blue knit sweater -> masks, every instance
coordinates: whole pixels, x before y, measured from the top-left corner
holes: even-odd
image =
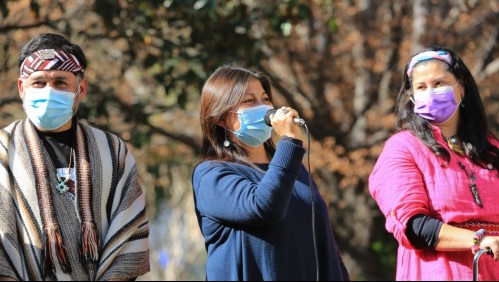
[[[195,168],[192,181],[194,193],[195,209],[207,251],[206,280],[316,280],[316,267],[313,240],[311,194],[309,184],[309,174],[302,164],[305,149],[289,140],[281,140],[277,145],[275,154],[268,166],[265,174],[249,166],[233,163],[213,161],[204,161]],[[315,224],[319,264],[320,280],[349,280],[349,276],[337,249],[326,205],[314,183],[313,188],[315,208]]]

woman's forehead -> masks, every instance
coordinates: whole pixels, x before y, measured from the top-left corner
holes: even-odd
[[[412,79],[413,83],[417,83],[420,80],[425,80],[444,79],[452,77],[453,75],[449,70],[448,66],[445,62],[435,60],[431,61],[427,61],[419,63],[415,66],[412,75]]]

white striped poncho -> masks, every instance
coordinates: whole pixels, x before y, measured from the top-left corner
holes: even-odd
[[[6,276],[19,280],[125,280],[143,275],[149,271],[149,225],[146,209],[144,194],[138,180],[135,161],[123,141],[116,136],[77,121],[79,148],[83,144],[87,162],[87,175],[76,182],[76,190],[80,189],[80,184],[84,182],[91,187],[88,203],[97,234],[99,249],[95,264],[85,259],[81,252],[82,244],[82,222],[84,215],[78,197],[74,201],[52,188],[57,184],[56,174],[49,156],[41,144],[33,125],[27,118],[15,122],[0,131],[0,276]],[[55,250],[46,250],[46,234],[45,230],[46,214],[42,214],[42,204],[39,189],[48,189],[52,204],[53,216],[59,228],[71,271],[63,271],[57,257],[50,267],[46,253]],[[75,162],[75,169],[82,167]],[[36,156],[33,152],[37,152],[43,156]],[[40,171],[47,171],[45,177]],[[77,157],[76,162],[83,161]],[[44,183],[51,187],[43,187]]]

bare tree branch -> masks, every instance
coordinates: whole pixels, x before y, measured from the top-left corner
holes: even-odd
[[[494,63],[497,59],[493,61],[487,66],[487,63],[493,59],[493,54],[499,40],[499,29],[496,28],[489,37],[480,53],[483,55],[479,59],[474,69],[474,73],[478,74],[478,79],[481,80],[485,77],[493,73],[494,73]]]
[[[10,32],[14,30],[27,30],[43,26],[47,26],[56,30],[58,29],[56,23],[60,21],[60,20],[53,21],[51,20],[46,20],[38,22],[32,24],[22,25],[11,25],[1,26],[0,29],[0,34],[2,33],[6,33]]]
[[[427,0],[413,0],[413,19],[412,26],[413,30],[411,35],[411,39],[412,53],[419,51],[422,47],[421,40],[422,35],[424,35],[426,30],[426,17],[428,13]]]

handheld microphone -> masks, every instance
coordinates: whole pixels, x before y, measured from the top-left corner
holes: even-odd
[[[264,117],[264,120],[267,125],[271,127],[272,127],[270,119],[270,116],[275,114],[277,110],[273,109],[269,109],[266,113]],[[293,118],[293,122],[296,124],[301,125],[305,125],[305,120],[304,120],[300,118]]]

